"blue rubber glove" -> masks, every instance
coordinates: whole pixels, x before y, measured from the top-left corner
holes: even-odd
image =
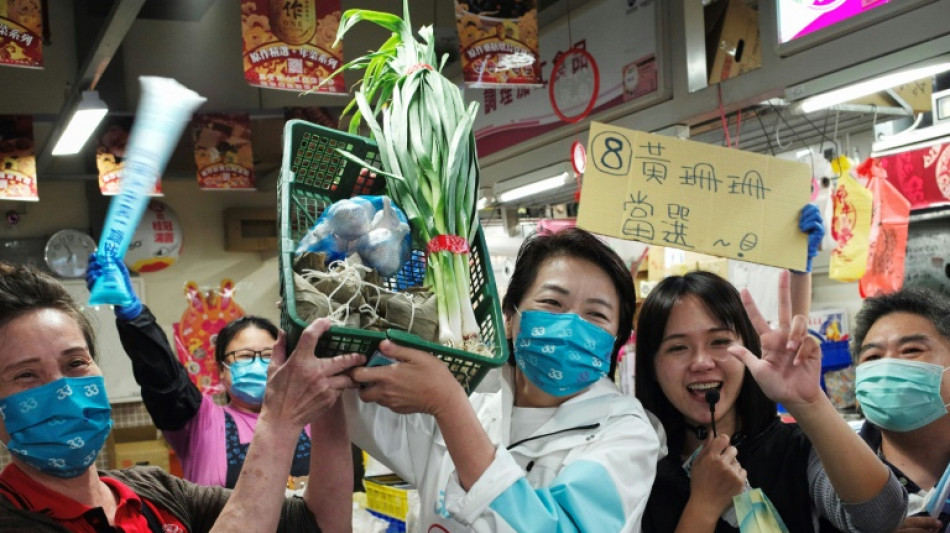
[[[806,272],[812,272],[812,260],[818,253],[820,244],[825,236],[825,229],[820,211],[816,205],[809,203],[804,206],[801,212],[799,223],[799,229],[808,235],[808,252]]]
[[[123,261],[119,260],[117,266],[123,277],[128,293],[132,298],[132,302],[126,305],[114,307],[114,312],[116,317],[123,320],[131,320],[137,317],[141,314],[143,307],[141,302],[133,290],[129,272]],[[102,265],[98,262],[98,257],[96,253],[92,253],[89,258],[88,267],[85,276],[87,287],[90,291],[102,273]]]

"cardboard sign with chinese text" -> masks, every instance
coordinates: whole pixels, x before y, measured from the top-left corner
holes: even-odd
[[[314,89],[342,64],[342,43],[334,44],[340,20],[340,0],[241,0],[244,69],[245,79],[251,86],[298,91]],[[317,89],[323,93],[346,94],[344,80],[341,75]]]
[[[797,229],[800,210],[810,200],[810,168],[805,164],[757,154],[616,127],[594,122],[589,133],[587,164],[578,214],[578,226],[599,234],[802,271],[806,265],[808,237]]]

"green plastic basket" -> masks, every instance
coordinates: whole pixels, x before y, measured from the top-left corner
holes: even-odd
[[[369,140],[300,120],[291,120],[286,123],[284,130],[283,160],[278,191],[278,215],[280,227],[280,281],[282,301],[281,326],[287,334],[288,349],[292,351],[307,323],[297,315],[293,271],[294,254],[300,240],[313,226],[323,210],[336,201],[358,195],[376,195],[385,193],[385,179],[358,175],[362,167],[341,156],[336,150],[341,147],[377,167],[379,160],[376,144]],[[380,342],[387,338],[398,344],[430,352],[442,360],[467,392],[471,393],[491,368],[500,366],[509,358],[500,307],[483,233],[479,227],[470,255],[472,302],[482,341],[493,352],[490,357],[447,347],[421,339],[417,335],[393,329],[382,332],[333,326],[322,336],[316,348],[316,355],[326,358],[346,353],[362,353],[369,358],[376,350]],[[410,285],[417,285],[425,268],[425,257],[422,251],[414,250],[409,264],[395,276],[384,280],[386,288],[393,290]]]

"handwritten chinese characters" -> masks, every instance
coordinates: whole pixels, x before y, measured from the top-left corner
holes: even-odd
[[[593,123],[589,134],[588,169],[584,181],[577,224],[597,233],[720,256],[800,270],[804,269],[807,241],[797,226],[800,209],[808,202],[810,182],[808,167],[801,163],[689,141]]]

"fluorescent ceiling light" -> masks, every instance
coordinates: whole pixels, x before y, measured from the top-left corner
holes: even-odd
[[[561,187],[565,184],[569,177],[569,173],[565,171],[551,177],[547,178],[500,193],[497,198],[500,203],[506,203],[521,199],[529,196],[556,189]]]
[[[70,155],[78,153],[91,135],[108,112],[106,104],[99,99],[97,91],[84,91],[80,102],[54,148],[52,152],[53,155]]]
[[[482,196],[477,201],[476,206],[477,210],[481,210],[486,208],[488,204],[488,200],[486,197]]]
[[[823,109],[859,98],[900,85],[935,75],[950,70],[950,60],[939,63],[895,72],[860,82],[838,89],[804,99],[797,105],[801,113],[808,113]]]

